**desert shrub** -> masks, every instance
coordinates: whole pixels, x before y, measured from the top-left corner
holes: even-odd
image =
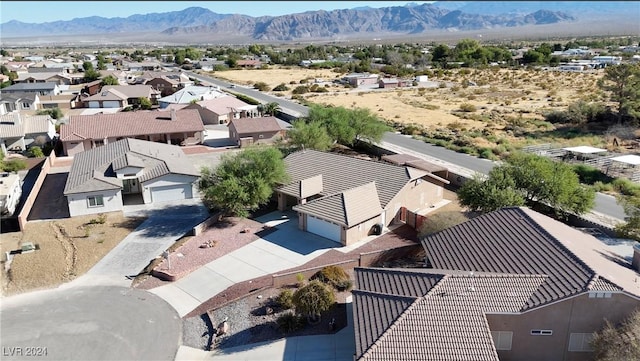
[[[331,286],[337,290],[342,291],[350,289],[352,285],[352,283],[346,271],[342,268],[338,266],[333,265],[325,267],[314,275],[314,278],[319,280],[324,283]]]
[[[310,90],[308,86],[299,86],[295,88],[294,88],[292,92],[292,94],[304,94],[309,92]]]
[[[261,91],[267,91],[270,89],[268,85],[264,82],[256,82],[253,87],[258,90]]]
[[[39,157],[44,157],[44,155],[43,150],[39,147],[35,146],[31,146],[33,147],[29,148],[29,156],[38,158]]]
[[[467,103],[464,103],[460,105],[460,110],[464,112],[475,112],[477,109],[475,105]]]
[[[94,218],[90,219],[88,223],[93,225],[96,224],[102,224],[106,223],[106,215],[104,214],[100,214],[96,217],[98,218]]]
[[[593,189],[597,192],[612,192],[614,189],[613,185],[610,183],[605,183],[600,181],[596,181],[593,185]]]
[[[422,127],[418,125],[412,124],[408,124],[401,129],[401,133],[407,135],[415,135],[420,134],[421,130],[422,132]]]
[[[280,292],[280,293],[275,299],[275,301],[280,308],[285,309],[290,309],[294,307],[293,300],[293,292],[289,289],[285,289]]]
[[[305,282],[306,282],[306,278],[304,274],[300,273],[298,273],[297,275],[296,273],[296,278],[298,287],[300,287],[304,286]]]
[[[304,326],[304,322],[303,318],[298,315],[288,312],[278,317],[277,321],[276,321],[279,328],[283,333],[290,333],[299,330]]]
[[[273,88],[273,91],[286,91],[290,89],[283,83],[280,84]]]
[[[296,290],[293,296],[293,301],[297,312],[308,315],[309,320],[319,319],[320,314],[330,309],[335,302],[335,295],[332,288],[317,280],[312,280],[306,285]]]
[[[441,88],[446,88],[447,86],[445,82],[440,82],[442,83],[439,83],[438,87]]]
[[[496,158],[491,148],[482,148],[479,152],[479,157],[482,158],[486,159],[495,160]]]

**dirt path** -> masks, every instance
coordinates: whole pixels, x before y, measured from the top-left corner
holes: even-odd
[[[71,280],[75,278],[77,274],[77,248],[73,240],[69,235],[65,228],[58,223],[52,222],[50,225],[52,229],[56,239],[60,244],[62,248],[64,254],[65,264],[64,262],[65,268],[63,276],[66,281]]]

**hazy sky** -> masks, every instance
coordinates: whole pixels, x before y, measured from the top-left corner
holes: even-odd
[[[158,13],[182,10],[189,7],[203,7],[220,14],[242,14],[256,17],[267,15],[272,16],[316,10],[324,10],[345,9],[366,6],[377,8],[393,6],[403,6],[410,2],[419,3],[430,3],[434,1],[0,1],[0,23],[16,20],[28,23],[38,23],[94,16],[99,16],[108,18],[117,17],[127,17],[135,14]]]

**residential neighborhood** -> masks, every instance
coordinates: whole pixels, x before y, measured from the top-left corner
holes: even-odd
[[[2,46],[0,102],[0,180],[2,292],[0,299],[2,358],[162,360],[492,360],[594,360],[635,359],[640,321],[640,144],[638,92],[640,85],[639,36],[619,36],[491,42],[479,37],[425,42],[382,41],[233,45],[103,44]]]

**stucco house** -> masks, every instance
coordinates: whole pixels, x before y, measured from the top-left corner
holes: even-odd
[[[20,176],[16,173],[0,172],[0,216],[11,216],[15,211],[20,199],[22,192],[22,186]]]
[[[82,99],[83,103],[87,104],[88,108],[122,108],[134,105],[139,104],[139,98],[146,98],[150,100],[152,104],[157,104],[157,101],[161,93],[149,85],[118,85],[116,86],[103,86],[100,91],[96,94]]]
[[[423,238],[421,242],[426,252],[426,269],[395,269],[361,268],[355,270],[356,279],[353,296],[356,351],[354,360],[385,360],[401,354],[405,360],[557,360],[578,361],[594,359],[590,343],[594,331],[600,330],[607,320],[615,324],[640,307],[640,285],[637,281],[640,262],[640,250],[634,248],[631,262],[618,254],[617,250],[591,235],[568,226],[549,217],[524,207],[509,207],[474,218],[461,224]]]
[[[424,212],[443,199],[443,187],[448,181],[423,170],[314,150],[306,150],[293,153],[284,159],[291,182],[276,189],[279,210],[293,209],[298,212],[300,229],[322,236],[345,245],[350,245],[371,234],[376,226],[386,227],[393,223],[402,223],[403,209],[418,213]]]
[[[217,87],[193,86],[188,86],[183,88],[168,96],[163,97],[158,100],[159,105],[161,109],[168,107],[171,104],[189,104],[194,101],[199,101],[213,99],[225,96],[228,96],[219,90]]]
[[[185,109],[197,109],[200,113],[204,124],[227,124],[231,119],[245,118],[249,117],[250,118],[259,116],[258,106],[254,105],[248,104],[233,96],[221,96],[223,97],[199,101],[193,104],[186,105]]]
[[[12,150],[23,151],[33,144],[43,145],[52,140],[56,136],[55,125],[55,120],[48,115],[40,115],[28,116],[18,112],[14,112],[0,116],[0,148],[6,155],[8,150]]]
[[[2,89],[2,94],[25,93],[35,93],[39,95],[58,95],[61,93],[61,89],[57,83],[51,82],[46,82],[42,83],[18,83]]]
[[[125,138],[132,138],[177,145],[193,145],[202,143],[204,126],[197,110],[180,110],[167,112],[153,111],[122,112],[113,114],[71,115],[67,124],[60,125],[60,140],[63,145],[64,154],[71,156],[81,152]]]
[[[75,155],[64,190],[67,200],[71,217],[82,215],[118,211],[123,210],[123,198],[136,198],[142,203],[147,204],[156,202],[173,201],[193,198],[196,193],[195,183],[200,174],[178,146],[127,138],[97,148],[88,150]]]
[[[229,138],[241,147],[256,144],[270,144],[286,136],[286,129],[283,128],[275,117],[271,116],[267,117],[241,118],[231,120],[228,124]]]
[[[16,111],[34,111],[40,109],[40,98],[45,96],[39,96],[37,93],[21,92],[6,94],[0,92],[0,115],[10,113]]]

